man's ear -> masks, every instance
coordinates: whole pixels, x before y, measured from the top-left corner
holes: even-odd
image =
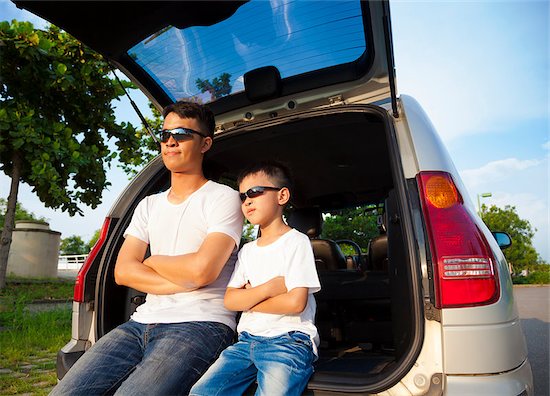
[[[203,144],[201,148],[201,153],[203,154],[207,152],[212,146],[213,141],[211,137],[205,137],[203,140]]]
[[[281,205],[285,205],[289,202],[290,198],[290,192],[288,188],[287,187],[283,187],[278,193],[278,204]]]

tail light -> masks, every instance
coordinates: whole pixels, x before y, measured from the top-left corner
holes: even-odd
[[[74,288],[74,294],[73,299],[77,302],[84,302],[84,294],[85,280],[87,273],[95,259],[101,250],[105,242],[107,235],[111,219],[108,216],[104,221],[103,225],[100,232],[100,236],[88,255],[84,263],[80,269],[77,275]]]
[[[499,286],[494,257],[485,237],[476,224],[471,214],[464,205],[462,197],[456,187],[450,174],[443,172],[420,172],[417,179],[421,192],[422,204],[434,267],[436,302],[438,308],[464,307],[490,304],[497,301],[499,297]]]

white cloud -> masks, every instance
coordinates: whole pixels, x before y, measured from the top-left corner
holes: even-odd
[[[541,159],[522,160],[515,158],[509,158],[490,162],[476,169],[468,169],[460,172],[471,199],[477,206],[479,194],[479,204],[494,205],[502,209],[508,205],[515,207],[519,217],[528,221],[537,230],[533,239],[533,246],[546,262],[550,262],[549,217],[548,190],[548,157]],[[490,192],[492,196],[483,198],[480,194]]]
[[[511,173],[525,170],[538,165],[543,161],[537,160],[520,160],[516,158],[510,158],[491,162],[490,162],[477,169],[468,169],[461,172],[462,179],[471,191],[475,191],[480,185],[486,185],[488,181],[495,182],[509,178]]]
[[[546,141],[542,146],[543,149],[550,150],[550,140],[548,141]]]

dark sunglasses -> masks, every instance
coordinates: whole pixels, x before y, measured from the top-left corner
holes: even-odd
[[[249,189],[245,192],[239,194],[240,196],[241,201],[244,202],[248,196],[249,199],[250,198],[254,198],[263,195],[267,190],[278,191],[285,187],[257,186],[256,186]]]
[[[173,129],[164,129],[160,131],[160,139],[162,143],[166,143],[169,139],[172,135],[176,141],[180,141],[189,139],[194,134],[198,135],[204,138],[208,136],[189,128],[178,127]]]

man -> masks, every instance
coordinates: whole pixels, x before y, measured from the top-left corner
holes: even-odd
[[[226,286],[233,269],[243,223],[238,193],[229,187],[207,180],[203,174],[202,165],[204,155],[212,146],[215,123],[213,114],[205,107],[195,103],[178,102],[163,109],[164,123],[161,133],[161,152],[164,164],[171,174],[171,187],[167,191],[147,197],[138,204],[128,229],[115,266],[115,282],[148,293],[145,303],[138,308],[129,321],[108,333],[80,358],[51,394],[105,394],[160,395],[187,394],[193,384],[233,339],[235,324],[235,313],[224,308],[223,301]],[[145,258],[148,247],[151,252],[150,258]]]

